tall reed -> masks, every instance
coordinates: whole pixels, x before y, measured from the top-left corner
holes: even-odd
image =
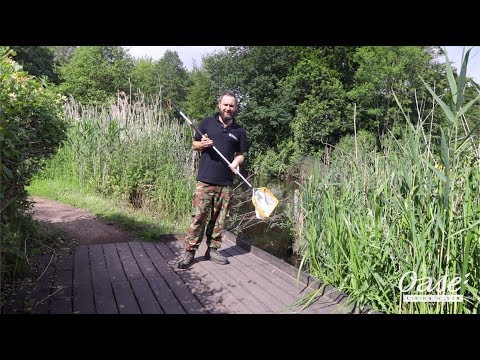
[[[177,119],[171,119],[163,110],[160,99],[147,106],[140,95],[133,103],[126,94],[120,93],[115,101],[108,107],[83,106],[71,98],[64,108],[69,122],[67,140],[54,158],[49,161],[45,169],[39,176],[45,179],[57,179],[77,185],[87,190],[118,197],[136,207],[153,212],[169,220],[174,221],[189,214],[190,210],[196,162],[196,153],[191,151],[190,147],[193,134],[189,128],[181,125]]]
[[[478,313],[480,304],[480,162],[479,139],[472,136],[475,129],[469,129],[464,114],[480,97],[464,105],[463,98],[466,82],[467,52],[464,58],[460,75],[455,79],[447,57],[447,75],[450,88],[449,101],[443,101],[426,83],[425,85],[450,121],[446,128],[436,124],[431,113],[424,117],[420,112],[415,122],[405,113],[406,124],[403,137],[397,139],[391,136],[384,140],[382,154],[364,148],[355,162],[350,154],[339,154],[334,151],[328,162],[318,159],[309,178],[304,181],[300,201],[303,219],[297,229],[297,239],[302,256],[302,266],[313,275],[345,292],[361,306],[366,304],[385,313]],[[408,294],[423,295],[463,295],[463,302],[405,302],[403,295],[408,284],[415,284]],[[312,293],[310,301],[317,295]],[[451,288],[446,285],[453,281]]]

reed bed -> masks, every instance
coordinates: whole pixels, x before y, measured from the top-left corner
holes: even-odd
[[[366,305],[386,313],[417,314],[478,313],[480,304],[480,143],[473,129],[468,128],[465,113],[480,97],[464,105],[465,70],[468,59],[468,51],[460,74],[455,81],[447,59],[447,71],[450,88],[451,101],[444,101],[426,84],[427,88],[450,120],[447,127],[436,124],[431,112],[423,117],[420,112],[414,120],[405,114],[406,125],[402,138],[391,136],[383,140],[383,151],[376,152],[371,149],[356,149],[356,155],[333,152],[330,157],[317,159],[310,175],[303,183],[300,199],[301,218],[296,227],[297,248],[302,255],[301,268],[350,295],[350,299],[361,306]],[[404,295],[424,296],[423,301],[407,302]],[[462,295],[464,301],[451,301],[442,295]],[[314,292],[302,300],[306,306],[318,295]],[[442,301],[430,301],[429,295],[439,295]]]
[[[73,184],[86,190],[118,198],[136,208],[151,212],[171,222],[189,215],[191,210],[191,196],[193,188],[197,157],[196,152],[191,151],[191,140],[193,135],[190,129],[171,117],[165,112],[160,99],[147,106],[141,95],[137,94],[135,101],[123,93],[119,93],[117,99],[107,107],[83,106],[71,98],[65,105],[65,112],[69,121],[69,126],[67,139],[54,158],[49,160],[45,168],[38,176],[43,179],[54,179]]]

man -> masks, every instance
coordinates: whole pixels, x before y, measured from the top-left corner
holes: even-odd
[[[177,264],[179,268],[187,268],[193,261],[196,251],[201,243],[206,225],[207,251],[203,257],[222,265],[229,264],[228,260],[217,251],[221,248],[222,240],[222,233],[225,227],[226,218],[231,205],[234,173],[239,172],[239,167],[244,161],[244,153],[247,149],[246,133],[244,128],[236,122],[234,117],[238,108],[238,104],[235,93],[231,91],[225,91],[218,100],[219,112],[210,117],[204,118],[199,126],[199,130],[205,135],[201,136],[196,131],[192,145],[192,149],[201,152],[199,167],[193,200],[193,209],[192,220],[184,243],[185,253]],[[214,151],[213,145],[231,162],[230,166]],[[208,214],[210,217],[207,224]]]

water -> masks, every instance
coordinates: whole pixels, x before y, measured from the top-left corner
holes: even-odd
[[[280,184],[268,184],[268,188],[279,200],[279,204],[267,221],[256,220],[254,211],[255,207],[249,199],[251,198],[251,190],[246,187],[236,191],[232,209],[233,226],[230,228],[234,233],[251,244],[275,256],[284,260],[293,266],[298,267],[299,259],[298,255],[294,254],[292,249],[294,237],[290,222],[288,221],[286,212],[291,208],[288,204],[292,201],[294,188],[291,184],[285,183]]]

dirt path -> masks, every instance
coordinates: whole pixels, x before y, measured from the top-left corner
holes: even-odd
[[[32,197],[35,203],[34,208],[34,214],[33,218],[38,221],[48,223],[54,228],[67,234],[67,237],[79,244],[96,244],[120,242],[128,242],[137,240],[133,236],[124,231],[115,228],[111,224],[97,218],[92,214],[86,211],[79,209],[50,200],[38,197]]]
[[[45,283],[53,283],[57,270],[57,266],[63,259],[73,256],[75,247],[84,244],[91,245],[95,244],[120,243],[138,241],[134,236],[125,231],[118,229],[110,223],[97,218],[89,212],[48,199],[37,197],[31,197],[34,202],[33,213],[33,218],[41,223],[47,229],[51,228],[62,233],[61,237],[55,237],[53,247],[45,245],[41,254],[29,257],[28,262],[31,269],[19,279],[15,286],[2,282],[1,286],[2,300],[1,313],[32,313],[35,309],[35,305],[39,299],[46,296],[41,294]]]

